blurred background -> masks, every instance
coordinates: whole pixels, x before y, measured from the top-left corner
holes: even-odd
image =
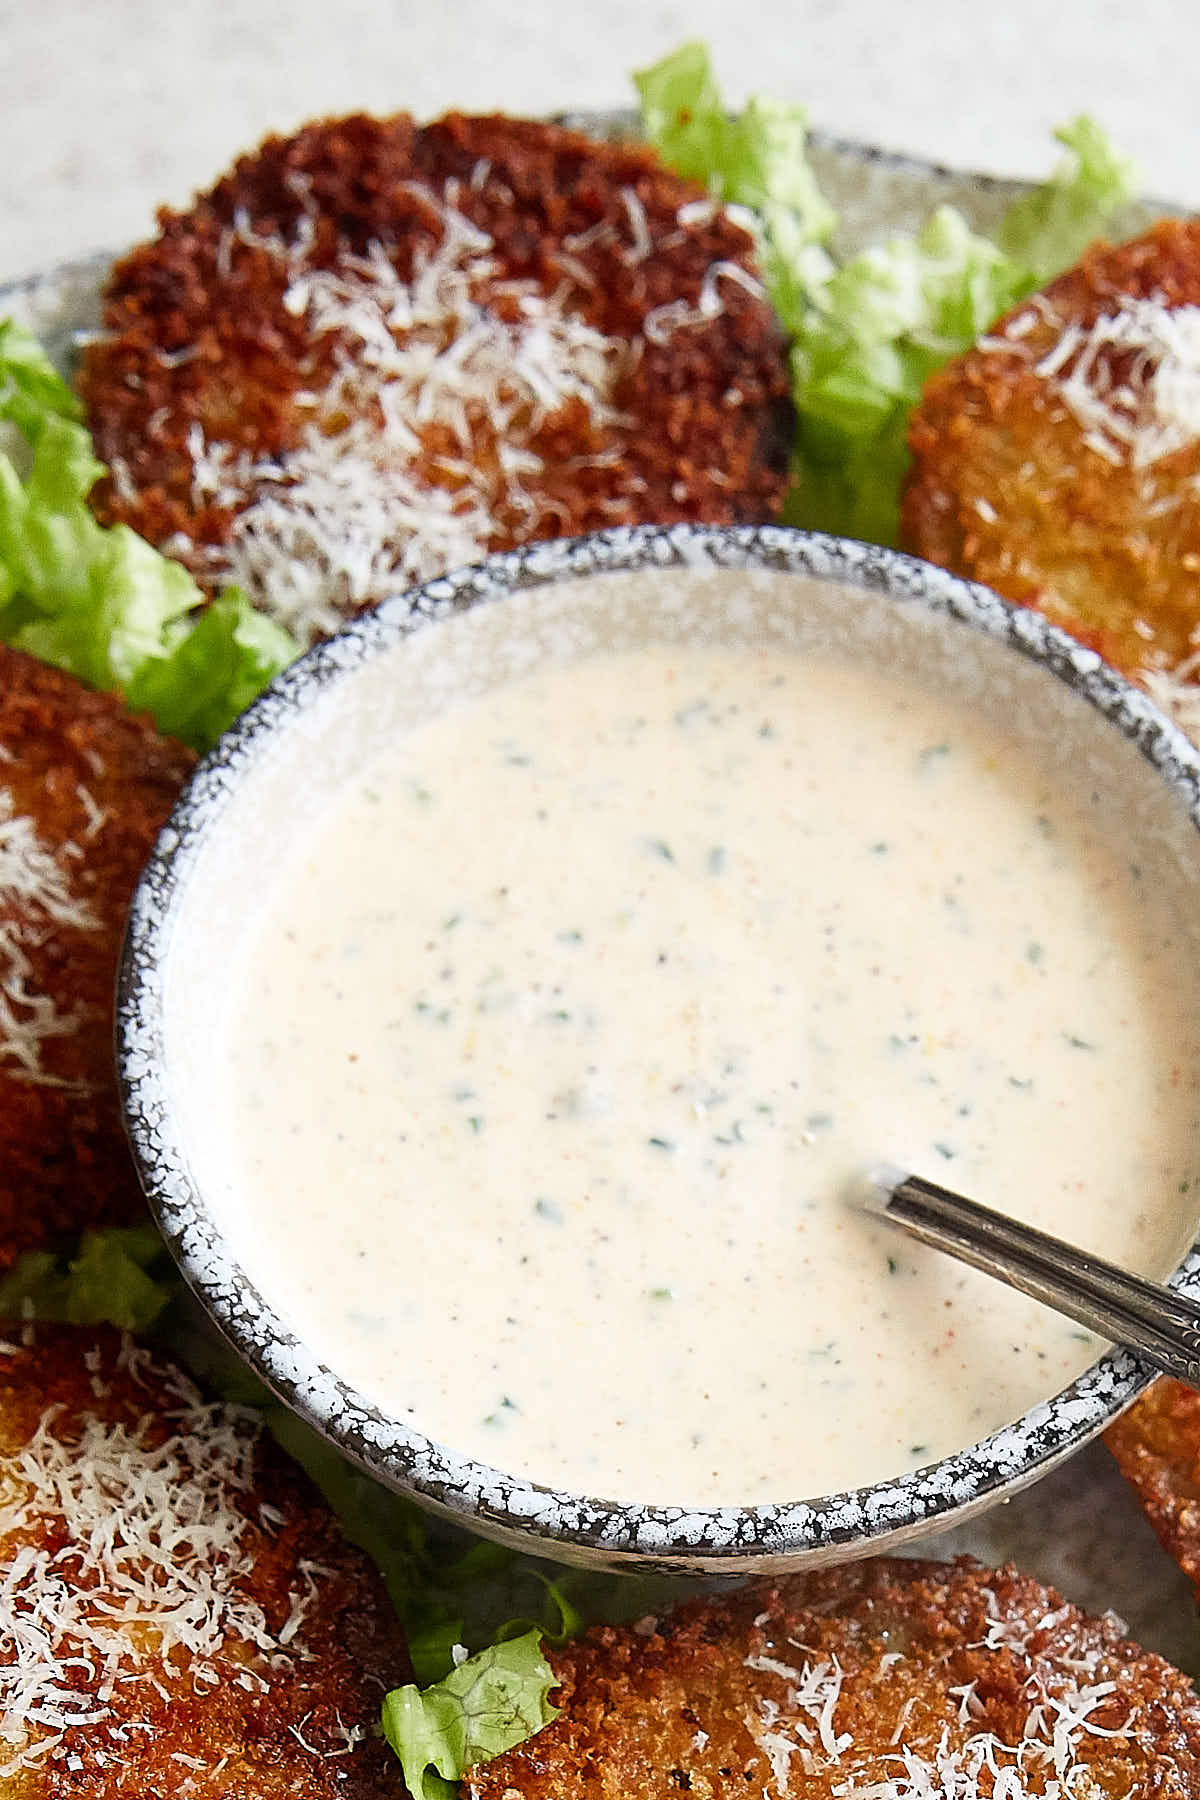
[[[708,39],[731,103],[756,90],[807,103],[812,123],[835,134],[946,162],[1005,173],[1042,175],[1054,159],[1050,128],[1082,110],[1091,111],[1143,168],[1147,192],[1200,208],[1200,137],[1194,75],[1200,64],[1200,8],[1180,0],[1020,0],[984,9],[953,0],[671,0],[428,0],[63,0],[0,0],[0,281],[103,248],[120,248],[148,234],[157,204],[181,205],[269,130],[287,130],[310,116],[359,108],[433,115],[448,108],[534,112],[629,104],[628,73],[695,35]]]

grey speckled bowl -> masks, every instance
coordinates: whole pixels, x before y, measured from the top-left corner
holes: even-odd
[[[295,664],[244,716],[199,769],[158,843],[134,902],[119,990],[118,1057],[128,1130],[145,1188],[182,1271],[224,1333],[285,1402],[376,1476],[462,1524],[569,1562],[696,1572],[772,1572],[891,1547],[965,1519],[1018,1490],[1098,1433],[1146,1384],[1147,1374],[1127,1352],[1106,1354],[1073,1385],[981,1443],[918,1471],[853,1492],[740,1509],[620,1505],[540,1487],[465,1458],[388,1416],[328,1369],[273,1309],[270,1293],[249,1279],[209,1206],[225,1139],[211,1069],[227,997],[220,979],[276,867],[323,800],[385,741],[462,695],[483,691],[543,659],[647,642],[720,641],[809,648],[896,669],[1004,719],[1029,743],[1110,795],[1129,851],[1177,889],[1178,910],[1200,939],[1200,755],[1143,695],[1038,616],[902,555],[779,528],[676,528],[625,530],[506,554],[392,600]],[[629,603],[630,572],[662,570],[658,604]],[[1173,1280],[1200,1288],[1200,1252],[1193,1250]]]

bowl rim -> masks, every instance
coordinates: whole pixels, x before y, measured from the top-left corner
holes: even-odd
[[[132,901],[117,981],[116,1058],[125,1128],[146,1197],[181,1272],[225,1338],[283,1402],[369,1474],[458,1524],[534,1553],[594,1566],[708,1574],[771,1573],[891,1548],[978,1513],[1041,1476],[1102,1431],[1149,1384],[1153,1374],[1126,1349],[1111,1349],[1067,1387],[984,1439],[925,1467],[842,1493],[746,1507],[617,1503],[549,1488],[459,1454],[394,1419],[328,1368],[285,1326],[236,1261],[191,1177],[164,1059],[164,969],[187,873],[241,783],[312,697],[438,620],[525,589],[611,572],[704,565],[794,573],[876,593],[1001,641],[1051,672],[1111,722],[1156,770],[1200,831],[1200,752],[1145,694],[1041,615],[1003,600],[989,590],[900,552],[782,526],[632,526],[501,553],[390,598],[310,650],[274,680],[201,761],[157,840]],[[1168,1284],[1200,1290],[1200,1233]]]

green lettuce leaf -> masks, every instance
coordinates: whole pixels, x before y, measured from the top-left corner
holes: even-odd
[[[693,41],[633,77],[641,102],[643,130],[665,161],[679,173],[706,186],[721,200],[753,211],[760,262],[774,307],[785,325],[794,329],[810,285],[821,280],[831,267],[822,247],[836,225],[836,213],[821,193],[807,158],[807,113],[804,107],[753,97],[739,115],[731,116],[723,107],[706,46]]]
[[[738,119],[726,114],[704,45],[691,43],[635,77],[645,133],[667,162],[723,199],[754,210],[760,259],[771,303],[793,339],[792,371],[797,433],[793,488],[783,513],[787,522],[888,544],[896,542],[900,488],[908,462],[907,421],[929,374],[973,343],[997,317],[1077,257],[1131,197],[1135,174],[1093,121],[1081,117],[1055,134],[1070,153],[1048,182],[1011,206],[993,240],[974,233],[957,211],[939,207],[918,234],[897,235],[838,266],[825,247],[837,222],[807,162],[803,110],[753,99]]]
[[[162,653],[146,658],[130,678],[125,691],[132,708],[150,712],[161,730],[197,748],[208,747],[257,696],[270,680],[297,656],[300,647],[282,627],[252,606],[238,589],[227,589],[196,617],[164,634]]]
[[[987,239],[972,232],[957,210],[941,206],[917,235],[898,235],[845,262],[811,297],[795,332],[792,354],[793,396],[797,411],[796,480],[785,514],[790,522],[884,543],[895,542],[899,490],[908,459],[906,436],[908,417],[929,374],[974,341],[995,318],[1029,290],[1030,276]]]
[[[532,1631],[493,1645],[457,1665],[444,1679],[423,1691],[411,1684],[388,1692],[383,1703],[383,1732],[400,1761],[413,1800],[447,1800],[455,1783],[470,1767],[489,1760],[529,1739],[558,1715],[548,1696],[557,1681],[540,1648],[540,1633]]]
[[[634,72],[632,79],[639,97],[643,132],[665,161],[682,176],[716,188],[725,178],[730,165],[729,140],[731,121],[722,104],[706,44],[692,40],[647,69]]]
[[[417,1680],[423,1684],[439,1679],[452,1667],[451,1654],[456,1643],[473,1650],[534,1628],[550,1643],[562,1643],[592,1624],[624,1622],[670,1608],[702,1586],[679,1577],[616,1575],[563,1566],[477,1538],[414,1509],[406,1568],[400,1583],[393,1564],[388,1581],[404,1627]]]
[[[710,188],[719,199],[766,213],[775,208],[792,213],[806,241],[825,241],[836,225],[836,214],[820,191],[807,159],[807,109],[755,96],[739,115],[730,115],[723,106],[705,44],[693,41],[632,77],[641,102],[643,128],[648,139],[677,172]]]
[[[1105,231],[1117,213],[1135,197],[1141,182],[1136,163],[1118,154],[1099,125],[1084,114],[1055,130],[1054,136],[1069,152],[1048,182],[1011,204],[997,232],[997,244],[1007,255],[1027,268],[1038,286],[1080,258],[1087,246]]]
[[[144,1332],[155,1324],[175,1293],[175,1276],[162,1240],[152,1223],[140,1226],[85,1232],[74,1257],[62,1257],[49,1252],[27,1252],[0,1282],[0,1318],[30,1318],[81,1324],[107,1323],[124,1330]]]
[[[48,360],[36,338],[12,319],[0,320],[0,417],[14,425],[34,445],[45,421],[53,416],[77,421],[82,415],[82,407],[77,397]]]
[[[105,528],[91,515],[86,497],[104,470],[93,454],[90,435],[78,419],[78,404],[31,335],[11,321],[0,324],[0,416],[21,435],[13,455],[0,450],[0,638],[72,673],[94,687],[122,692],[133,707],[149,711],[160,728],[199,749],[207,749],[274,674],[293,660],[299,648],[289,634],[257,612],[241,592],[231,588],[211,605],[186,569],[158,552],[124,525]]]

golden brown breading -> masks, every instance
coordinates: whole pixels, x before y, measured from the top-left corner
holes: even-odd
[[[168,1800],[351,1800],[402,1792],[393,1760],[376,1731],[382,1692],[409,1667],[382,1584],[341,1534],[304,1479],[259,1434],[253,1414],[206,1404],[187,1378],[112,1331],[38,1327],[35,1341],[0,1355],[0,1565],[0,1795],[9,1800],[58,1800],[58,1796]]]
[[[1106,1432],[1105,1440],[1122,1471],[1133,1486],[1161,1542],[1191,1580],[1200,1600],[1200,1394],[1173,1379],[1160,1379]]]
[[[1186,310],[1200,306],[1200,224],[1165,221],[1131,244],[1095,247],[1071,270],[999,321],[985,340],[930,379],[909,427],[914,460],[902,505],[902,540],[921,556],[991,586],[1011,600],[1035,606],[1091,643],[1127,674],[1177,669],[1197,649],[1200,624],[1200,314]]]
[[[143,1204],[120,1125],[112,1053],[114,975],[130,896],[149,849],[195,760],[191,753],[130,715],[119,701],[16,651],[0,647],[0,1271],[23,1251],[84,1227],[128,1222],[143,1216]]]
[[[104,334],[86,350],[80,383],[99,454],[115,474],[95,495],[101,511],[179,555],[210,585],[232,578],[305,637],[334,627],[340,614],[492,551],[532,540],[645,521],[755,521],[772,517],[783,499],[790,439],[786,353],[779,328],[753,277],[750,236],[643,147],[600,143],[544,122],[452,115],[424,128],[401,116],[319,121],[288,139],[270,138],[185,213],[160,213],[160,236],[117,264],[108,287]]]
[[[880,1560],[747,1589],[726,1600],[696,1602],[666,1619],[625,1629],[603,1629],[553,1654],[563,1715],[526,1745],[471,1773],[464,1787],[471,1800],[619,1800],[688,1793],[701,1799],[918,1800],[918,1796],[1140,1796],[1144,1800],[1192,1800],[1200,1791],[1200,1702],[1187,1678],[1123,1638],[1116,1620],[1087,1618],[1052,1592],[1010,1569],[990,1573],[964,1559],[952,1565]],[[996,1771],[1021,1770],[1000,1788]]]

